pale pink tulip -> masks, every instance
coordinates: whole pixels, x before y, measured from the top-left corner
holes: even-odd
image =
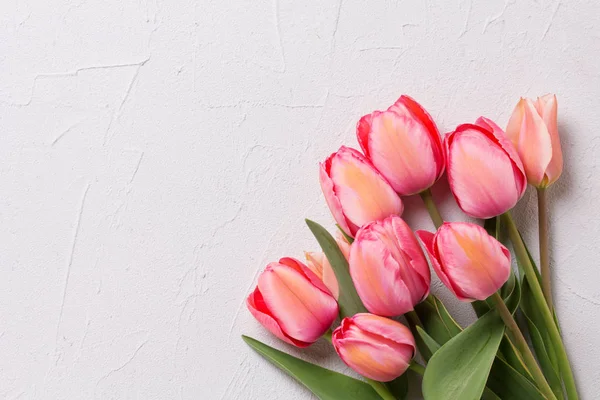
[[[276,263],[270,263],[265,270],[259,277],[256,289],[247,299],[247,306],[254,317],[271,332],[279,338],[298,347],[304,347],[308,346],[320,338],[331,326],[338,314],[338,306],[336,301],[318,277],[302,263],[292,258],[282,258]]]
[[[410,195],[422,192],[432,186],[442,176],[445,166],[444,153],[439,132],[430,115],[415,100],[403,94],[394,104],[385,111],[376,111],[361,118],[357,125],[357,135],[359,143],[365,155],[390,183],[396,192],[401,195]]]
[[[548,94],[539,98],[534,102],[529,99],[521,98],[514,110],[507,126],[506,133],[516,148],[524,166],[525,173],[530,184],[542,188],[549,186],[560,177],[563,167],[563,159],[557,125],[557,100],[555,95]]]
[[[381,382],[391,381],[403,374],[408,367],[415,353],[415,340],[409,329],[400,323],[384,317],[364,313],[357,314],[350,318],[345,318],[337,329],[332,333],[332,343],[340,358],[351,368],[362,376]]]
[[[346,233],[353,236],[362,225],[385,218],[390,215],[403,213],[403,203],[387,181],[359,151],[343,146],[320,164],[320,183],[327,203],[337,223]]]
[[[433,267],[440,280],[462,301],[484,300],[498,290],[509,279],[511,258],[509,250],[497,240],[491,236],[480,226],[470,223],[454,222],[450,223],[446,222],[438,230],[435,234],[425,231],[418,231],[417,234],[427,250]]]
[[[498,126],[489,119],[481,117],[473,124],[464,124],[457,127],[455,131],[448,134],[445,139],[448,181],[452,192],[459,206],[466,214],[478,218],[490,218],[501,214],[511,209],[523,195],[527,184],[523,166],[513,146]]]
[[[387,317],[402,315],[410,311],[428,295],[430,283],[430,272],[427,260],[414,234],[408,225],[399,216],[391,216],[381,221],[377,221],[364,226],[358,232],[355,240],[351,247],[349,262],[350,273],[357,291],[368,312]]]

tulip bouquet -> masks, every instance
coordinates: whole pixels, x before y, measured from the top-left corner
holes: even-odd
[[[482,117],[441,137],[432,117],[413,99],[405,95],[385,111],[374,111],[357,122],[357,138],[362,152],[343,146],[320,164],[320,186],[339,230],[334,237],[318,223],[306,220],[323,252],[306,252],[306,263],[287,257],[267,265],[246,303],[250,312],[270,332],[289,345],[304,348],[325,337],[339,357],[357,375],[347,376],[300,359],[245,336],[244,340],[260,354],[310,389],[318,399],[405,399],[410,382],[419,384],[425,400],[518,399],[575,400],[578,394],[552,302],[545,191],[560,177],[563,162],[557,128],[557,100],[552,94],[534,100],[520,99],[504,131],[492,120]],[[540,267],[539,271],[510,213],[525,191],[528,183],[537,188],[539,217]],[[468,327],[459,326],[439,299],[430,292],[431,268],[449,291],[461,301],[471,304],[478,319]],[[445,174],[458,207],[478,223],[443,221],[429,188]],[[420,195],[437,231],[413,231],[402,218],[404,196]],[[511,268],[511,253],[507,247],[512,245],[517,263]]]

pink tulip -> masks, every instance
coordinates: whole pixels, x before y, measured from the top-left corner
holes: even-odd
[[[563,160],[557,125],[557,100],[555,95],[549,94],[537,99],[535,103],[531,100],[521,98],[514,110],[506,129],[507,135],[514,145],[523,163],[525,172],[529,183],[537,187],[543,188],[551,185],[560,177],[563,167]]]
[[[276,263],[270,263],[258,279],[258,284],[255,290],[247,299],[247,305],[251,313],[259,322],[280,339],[298,347],[304,347],[308,346],[320,338],[331,326],[338,314],[338,306],[336,301],[318,277],[303,264],[292,258],[282,258]]]
[[[401,315],[413,310],[415,305],[421,302],[429,293],[430,279],[430,272],[427,260],[414,234],[406,223],[399,216],[390,216],[384,220],[370,223],[359,230],[350,252],[349,265],[350,273],[357,291],[363,303],[368,311],[374,314],[391,317]]]
[[[382,382],[391,381],[403,374],[408,367],[415,353],[415,340],[409,329],[400,323],[384,317],[363,313],[365,314],[357,314],[350,318],[343,319],[340,326],[333,332],[332,337],[333,346],[340,357],[348,366],[358,373],[370,379]]]
[[[418,231],[417,234],[427,250],[434,269],[441,281],[462,301],[485,300],[502,286],[508,279],[510,272],[511,255],[507,248],[486,232],[484,228],[474,224],[458,222],[447,223],[442,225],[435,234],[425,231]]]
[[[320,183],[327,203],[337,223],[348,235],[354,235],[361,226],[370,222],[383,219],[392,214],[401,214],[403,210],[403,203],[387,181],[360,152],[347,147],[343,146],[329,157],[326,161],[320,164]]]
[[[390,183],[396,192],[401,195],[410,195],[419,193],[431,187],[442,175],[445,167],[444,154],[439,132],[430,116],[415,100],[403,94],[387,111],[376,111],[361,118],[357,125],[357,138],[365,155]]]
[[[512,144],[505,136],[503,131],[493,122],[486,118],[480,117],[475,124],[464,124],[457,127],[455,131],[448,134],[445,139],[445,144],[447,160],[447,171],[450,187],[459,206],[466,214],[478,218],[490,218],[501,214],[511,209],[523,195],[527,184],[522,164]]]

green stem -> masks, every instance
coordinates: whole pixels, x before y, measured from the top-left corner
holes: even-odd
[[[497,292],[490,296],[507,328],[507,332],[513,343],[521,354],[522,357],[539,388],[547,399],[556,400],[556,398],[545,378],[539,366],[515,320],[500,295]]]
[[[383,400],[396,400],[396,399],[384,383],[366,378],[365,377],[366,382],[376,391]]]
[[[323,339],[324,338],[330,343],[332,343],[332,330],[330,329],[323,335]]]
[[[578,400],[578,396],[574,378],[569,362],[567,354],[556,323],[543,295],[541,287],[523,241],[513,220],[509,212],[502,215],[508,229],[509,236],[514,248],[517,257],[521,263],[532,292],[533,296],[544,322],[545,327],[549,334],[558,357],[559,367],[563,377],[565,388],[567,392],[569,400]]]
[[[426,190],[420,193],[420,195],[430,216],[430,217],[434,224],[437,229],[442,225],[444,221],[433,199],[432,194],[430,189],[426,189]]]
[[[540,266],[542,281],[542,287],[545,299],[551,312],[553,311],[553,306],[551,278],[549,263],[549,245],[548,224],[547,207],[546,188],[537,188],[538,208],[539,239],[540,251]]]
[[[418,363],[414,361],[412,361],[409,365],[409,369],[422,376],[424,375],[425,371],[425,367]]]

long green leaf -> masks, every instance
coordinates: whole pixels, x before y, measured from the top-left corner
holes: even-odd
[[[545,398],[533,383],[532,383],[505,361],[497,357],[494,362],[486,386],[503,400],[545,400]]]
[[[307,219],[306,222],[309,228],[317,240],[333,269],[339,285],[339,295],[338,302],[340,310],[340,317],[352,316],[357,313],[367,312],[357,293],[349,272],[347,260],[339,248],[335,240],[327,230],[317,223]]]
[[[302,384],[306,387],[321,400],[381,400],[380,396],[366,383],[339,373],[324,368],[297,358],[273,348],[261,342],[246,336],[242,336],[244,341],[262,356]]]
[[[431,294],[422,302],[414,307],[424,327],[424,330],[438,343],[442,345],[451,339],[462,331],[462,329],[451,316],[441,301]]]
[[[480,399],[484,390],[488,376],[504,333],[504,324],[496,312],[492,311],[480,318],[473,324],[443,345],[432,357],[428,364],[423,380],[423,395],[426,400],[476,400]]]

